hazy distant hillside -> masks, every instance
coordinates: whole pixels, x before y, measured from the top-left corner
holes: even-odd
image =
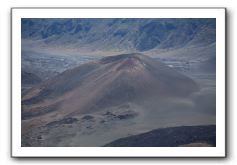
[[[175,48],[191,45],[206,45],[215,42],[215,32],[216,24],[215,19],[22,19],[22,38],[39,42],[48,46],[65,47],[83,49],[89,51],[105,50],[106,51],[114,50],[119,51],[147,51],[156,48],[160,49]]]

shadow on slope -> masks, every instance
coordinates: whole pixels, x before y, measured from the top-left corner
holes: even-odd
[[[215,147],[216,145],[216,126],[214,125],[209,125],[207,126],[186,126],[178,127],[164,128],[150,131],[150,132],[123,138],[116,140],[110,143],[105,145],[107,147],[168,147],[189,146],[195,146],[196,143],[200,146],[211,146]]]

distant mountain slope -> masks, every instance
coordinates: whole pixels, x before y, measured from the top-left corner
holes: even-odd
[[[216,145],[216,126],[214,125],[210,125],[208,126],[187,126],[177,127],[165,128],[149,131],[149,132],[123,138],[114,141],[105,145],[107,147],[163,147],[194,146],[196,145],[201,146],[211,146],[215,147]]]
[[[99,50],[104,51],[114,50],[119,51],[145,51],[158,48],[161,49],[176,48],[183,47],[187,45],[207,45],[215,42],[216,38],[215,33],[216,24],[215,19],[140,19],[135,19],[131,18],[127,19],[85,19],[34,19],[24,18],[22,21],[22,39],[35,41],[38,45],[42,44],[48,46],[75,48],[76,49],[80,47],[80,50],[93,51]]]

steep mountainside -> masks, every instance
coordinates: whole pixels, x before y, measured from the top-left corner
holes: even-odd
[[[207,45],[215,42],[215,28],[216,24],[215,19],[131,19],[133,18],[127,19],[27,19],[22,19],[22,39],[34,41],[38,45],[51,46],[56,48],[61,47],[73,49],[83,50],[91,52],[96,51],[136,51],[140,52],[155,49],[165,49],[176,48],[193,45]]]

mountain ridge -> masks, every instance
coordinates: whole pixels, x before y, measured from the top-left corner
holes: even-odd
[[[123,138],[116,140],[105,145],[105,147],[181,147],[185,147],[191,144],[192,146],[203,144],[200,146],[210,146],[215,147],[216,145],[216,126],[214,125],[207,125],[203,126],[187,126],[173,127],[157,129],[144,133]]]
[[[187,45],[192,45],[199,44],[203,45],[215,42],[215,19],[137,19],[118,19],[120,18],[112,19],[28,19],[22,19],[22,39],[35,41],[39,46],[39,42],[47,47],[50,46],[57,48],[60,44],[60,47],[67,47],[72,49],[76,49],[79,47],[88,51],[107,51],[111,50],[124,51],[138,51],[142,52],[154,49],[162,49],[183,47]]]

